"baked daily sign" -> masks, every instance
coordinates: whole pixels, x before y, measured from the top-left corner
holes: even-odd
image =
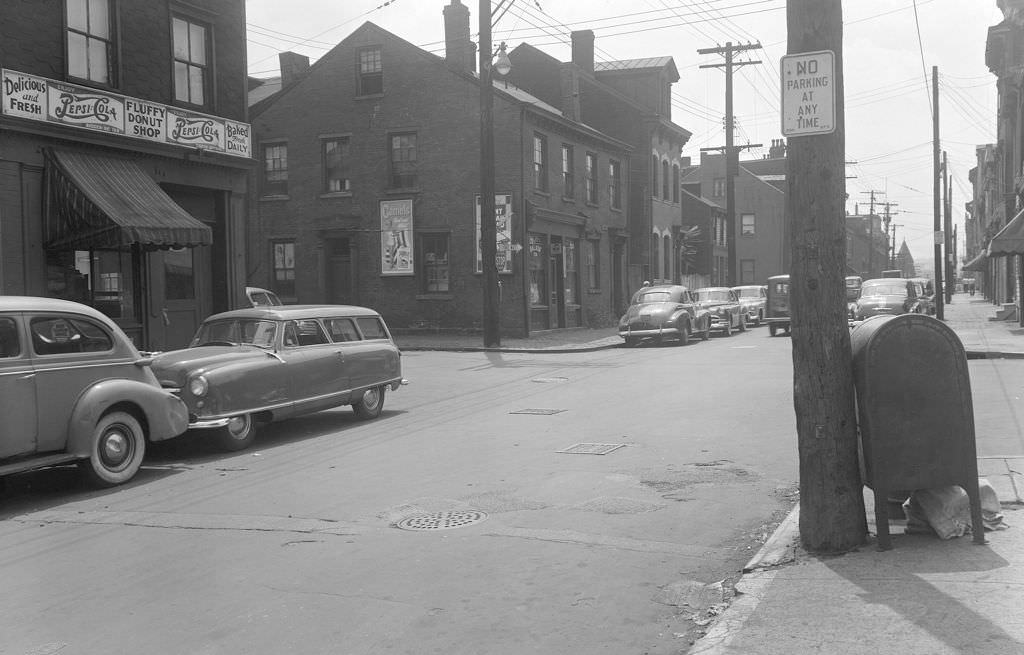
[[[251,158],[251,129],[249,124],[189,111],[152,102],[9,70],[3,68],[0,95],[3,115],[126,136],[155,142],[202,149],[239,157]]]

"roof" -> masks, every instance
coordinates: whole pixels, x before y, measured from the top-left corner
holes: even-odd
[[[706,198],[692,193],[684,189],[681,189],[681,193],[713,209],[724,210],[721,206]]]
[[[220,313],[208,317],[206,321],[235,318],[249,318],[273,320],[308,319],[312,318],[346,316],[379,316],[378,312],[369,308],[350,305],[308,305],[299,305],[263,306],[239,309]]]
[[[110,323],[109,319],[95,308],[77,302],[55,298],[31,296],[0,295],[0,311],[15,311],[19,312],[28,311],[54,311],[78,313],[102,320],[105,323]]]
[[[262,79],[260,85],[248,91],[247,98],[247,105],[251,107],[260,102],[274,95],[282,89],[282,78],[280,76]]]
[[[629,70],[635,70],[655,68],[661,68],[667,65],[674,64],[672,56],[663,56],[659,57],[653,57],[603,62],[595,62],[594,67],[595,72],[606,71]]]
[[[52,174],[54,194],[53,216],[47,248],[66,250],[116,249],[123,250],[134,244],[140,244],[149,249],[165,249],[213,244],[211,228],[192,216],[170,198],[166,192],[133,161],[90,154],[51,150],[46,152],[47,170]]]

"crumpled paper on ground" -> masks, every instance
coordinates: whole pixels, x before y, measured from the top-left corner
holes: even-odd
[[[971,533],[970,503],[968,494],[959,485],[914,491],[902,505],[907,519],[906,534],[936,534],[942,539],[949,539]],[[987,480],[979,477],[979,488],[984,528],[988,530],[1003,530],[1009,527],[1005,522],[996,492]]]

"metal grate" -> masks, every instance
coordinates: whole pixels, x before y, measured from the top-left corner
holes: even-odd
[[[396,524],[397,528],[413,531],[420,531],[441,530],[459,528],[486,520],[487,516],[485,512],[474,510],[463,510],[414,515],[403,519]]]
[[[552,415],[566,411],[565,409],[555,409],[533,408],[527,408],[510,412],[510,414],[520,414],[543,415]]]
[[[626,444],[587,443],[577,443],[567,448],[555,452],[567,454],[583,454],[604,455],[614,451],[625,446]]]

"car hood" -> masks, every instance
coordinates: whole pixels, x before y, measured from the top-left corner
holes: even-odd
[[[180,386],[184,384],[190,374],[206,372],[212,369],[227,365],[234,365],[246,360],[262,360],[268,356],[269,351],[251,346],[203,346],[160,353],[152,359],[151,368],[162,384],[169,383]]]

